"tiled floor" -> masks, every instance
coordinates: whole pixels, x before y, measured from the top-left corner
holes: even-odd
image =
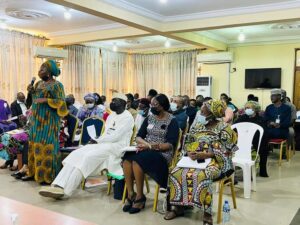
[[[34,182],[20,182],[9,176],[10,172],[7,170],[0,170],[0,177],[1,182],[0,191],[0,195],[9,198],[70,216],[83,220],[100,224],[117,225],[148,224],[197,225],[201,224],[202,213],[198,210],[189,211],[185,217],[176,219],[172,221],[164,221],[161,214],[152,212],[153,195],[154,185],[151,181],[151,193],[147,195],[148,201],[145,210],[137,215],[131,215],[123,213],[121,209],[122,205],[120,201],[114,200],[112,196],[106,196],[106,189],[96,189],[88,191],[79,190],[71,199],[58,201],[43,198],[38,195],[39,186]],[[300,206],[300,152],[293,157],[291,162],[284,162],[280,169],[274,158],[269,164],[269,172],[270,178],[264,178],[258,177],[257,182],[257,192],[252,192],[252,199],[243,199],[243,189],[236,188],[238,209],[232,209],[231,216],[231,225],[289,225]],[[225,195],[224,199],[232,200],[230,195]],[[217,198],[216,194],[213,202],[217,203]],[[217,204],[214,204],[214,212],[216,212]],[[216,222],[216,213],[213,218]],[[229,193],[229,189],[225,192]]]

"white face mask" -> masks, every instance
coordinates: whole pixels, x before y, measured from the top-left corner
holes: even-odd
[[[197,118],[198,118],[198,122],[202,124],[203,125],[205,125],[209,123],[208,119],[207,121],[206,118],[206,117],[200,114]]]
[[[249,108],[245,110],[246,115],[251,116],[255,113],[254,112],[253,109]]]
[[[170,108],[172,112],[173,110],[173,112],[177,110],[177,104],[173,102],[170,104]]]
[[[92,109],[94,107],[94,103],[88,103],[90,104],[86,104],[86,105],[88,109]]]

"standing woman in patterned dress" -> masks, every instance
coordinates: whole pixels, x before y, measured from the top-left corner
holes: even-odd
[[[28,90],[31,94],[33,103],[32,106],[32,125],[29,134],[29,143],[28,166],[29,170],[26,176],[21,179],[24,180],[29,180],[33,178],[37,183],[46,183],[50,184],[52,182],[59,171],[59,142],[60,118],[66,116],[68,113],[65,101],[64,86],[52,77],[56,77],[61,73],[55,61],[49,60],[44,63],[41,66],[38,74],[41,80],[37,82],[34,86],[30,85],[28,86]]]
[[[217,119],[224,117],[225,108],[225,104],[218,100],[209,100],[208,102],[204,102],[201,108],[201,113],[197,117],[192,125],[189,133],[185,139],[184,147],[187,152],[189,157],[193,160],[203,160],[211,158],[211,161],[205,169],[187,168],[182,168],[178,167],[174,168],[169,177],[170,193],[170,203],[173,207],[173,210],[167,212],[164,218],[168,221],[184,214],[184,206],[195,206],[204,210],[203,225],[213,225],[212,212],[212,184],[213,182],[226,176],[230,176],[233,172],[232,153],[238,149],[236,145],[237,137],[236,133],[231,128],[228,124]]]

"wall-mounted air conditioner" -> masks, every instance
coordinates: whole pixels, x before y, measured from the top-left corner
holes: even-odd
[[[44,47],[34,47],[34,56],[39,58],[56,59],[61,59],[68,58],[68,51],[63,49],[54,48]]]
[[[231,52],[217,52],[215,53],[208,53],[198,54],[197,58],[197,62],[207,64],[214,64],[229,63],[233,62],[233,53]]]
[[[200,75],[202,76],[196,78],[196,96],[198,95],[202,95],[204,97],[211,97],[212,93],[212,77],[210,76],[204,76]]]

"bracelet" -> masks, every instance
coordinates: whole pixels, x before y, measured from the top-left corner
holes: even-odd
[[[148,146],[151,151],[152,148],[151,144],[149,144],[148,142]]]

